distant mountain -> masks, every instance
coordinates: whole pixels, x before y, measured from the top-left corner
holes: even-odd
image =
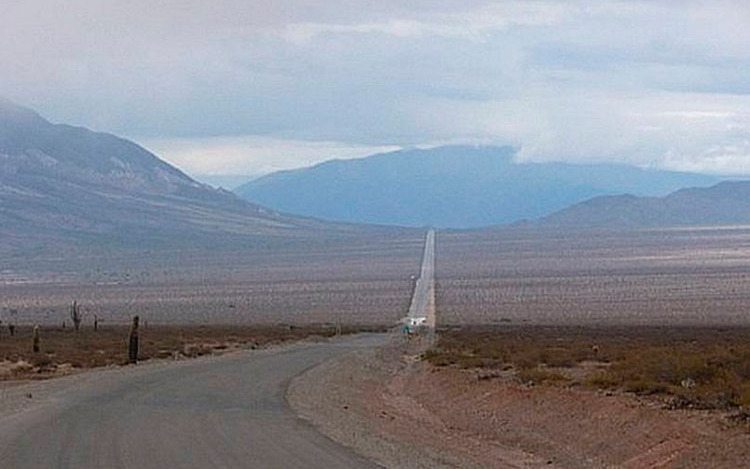
[[[687,186],[705,186],[716,183],[719,179],[702,175],[642,169],[619,165],[578,165],[559,163],[518,163],[514,161],[515,150],[508,147],[445,146],[426,150],[405,150],[352,160],[333,160],[309,168],[274,173],[245,184],[234,191],[250,201],[271,207],[283,212],[336,220],[385,224],[466,228],[514,222],[523,219],[537,218],[598,195],[627,193],[656,196]]]
[[[201,241],[216,242],[223,236],[250,240],[254,236],[296,236],[311,231],[337,228],[318,221],[281,215],[242,200],[233,194],[198,183],[136,144],[109,134],[93,132],[84,128],[52,124],[31,110],[0,99],[0,255],[37,249],[52,249],[56,246],[71,243],[88,246],[107,245],[147,246],[154,243],[172,243]]]
[[[689,226],[750,225],[750,181],[727,181],[707,188],[692,188],[679,190],[664,197],[637,197],[630,195],[599,197],[577,204],[543,218],[539,223],[544,226],[575,228],[635,228]]]

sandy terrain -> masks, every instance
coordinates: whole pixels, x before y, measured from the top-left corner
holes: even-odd
[[[750,433],[727,422],[720,413],[664,410],[656,401],[624,394],[544,387],[530,387],[502,379],[478,380],[475,372],[448,368],[437,370],[416,358],[420,348],[396,342],[386,347],[342,358],[311,370],[294,381],[287,397],[297,411],[331,437],[388,467],[408,468],[447,467],[530,468],[539,467],[582,468],[742,468],[750,458]]]

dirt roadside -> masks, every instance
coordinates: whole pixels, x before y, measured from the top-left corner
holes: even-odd
[[[387,467],[396,468],[534,468],[538,467],[655,469],[660,468],[741,468],[750,466],[750,432],[730,425],[717,413],[682,410],[665,410],[656,401],[624,394],[600,392],[578,388],[531,387],[500,379],[478,380],[476,373],[447,368],[436,369],[418,359],[422,346],[395,338],[387,347],[359,352],[313,368],[293,381],[286,397],[296,411],[330,437]]]

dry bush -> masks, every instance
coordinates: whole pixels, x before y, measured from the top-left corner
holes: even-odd
[[[572,367],[584,360],[596,358],[591,340],[583,340],[570,334],[574,329],[509,327],[495,328],[470,327],[461,329],[447,330],[440,332],[439,343],[425,354],[425,358],[434,364],[438,362],[469,368],[478,367],[501,367],[508,362],[521,369],[531,369],[541,364],[551,367]],[[545,346],[540,347],[537,341],[541,330],[543,334],[559,331],[558,335],[546,338]]]
[[[539,368],[534,368],[530,369],[522,369],[517,372],[516,376],[522,383],[541,384],[549,384],[554,385],[567,383],[571,380],[562,374]]]
[[[436,345],[423,356],[433,365],[492,370],[512,365],[521,382],[544,383],[572,383],[561,370],[577,366],[586,361],[600,364],[590,368],[578,367],[586,372],[579,384],[603,389],[622,390],[644,395],[654,394],[668,396],[674,407],[715,408],[750,408],[750,328],[706,328],[622,327],[597,328],[585,327],[504,326],[442,330]]]

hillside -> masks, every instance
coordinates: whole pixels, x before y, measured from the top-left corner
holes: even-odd
[[[544,226],[591,228],[637,228],[687,226],[744,225],[750,224],[750,181],[727,181],[707,188],[691,188],[679,190],[664,197],[637,197],[628,195],[597,197],[575,205],[550,215],[539,221]]]
[[[540,217],[595,196],[624,193],[657,196],[688,186],[705,186],[717,182],[716,178],[701,175],[643,169],[619,165],[578,165],[559,163],[518,163],[514,161],[515,151],[508,147],[445,146],[426,150],[405,150],[352,160],[333,160],[308,168],[274,173],[250,182],[234,191],[248,200],[284,212],[335,220],[409,226],[426,226],[467,228],[507,223]]]
[[[39,250],[52,251],[59,247],[74,245],[87,247],[102,246],[118,247],[136,246],[140,248],[169,244],[205,242],[217,243],[226,238],[235,238],[251,244],[252,237],[301,236],[315,231],[336,230],[342,228],[313,220],[284,216],[240,199],[233,194],[198,183],[136,144],[109,134],[93,132],[84,128],[52,124],[31,110],[0,99],[0,253],[21,255]]]

